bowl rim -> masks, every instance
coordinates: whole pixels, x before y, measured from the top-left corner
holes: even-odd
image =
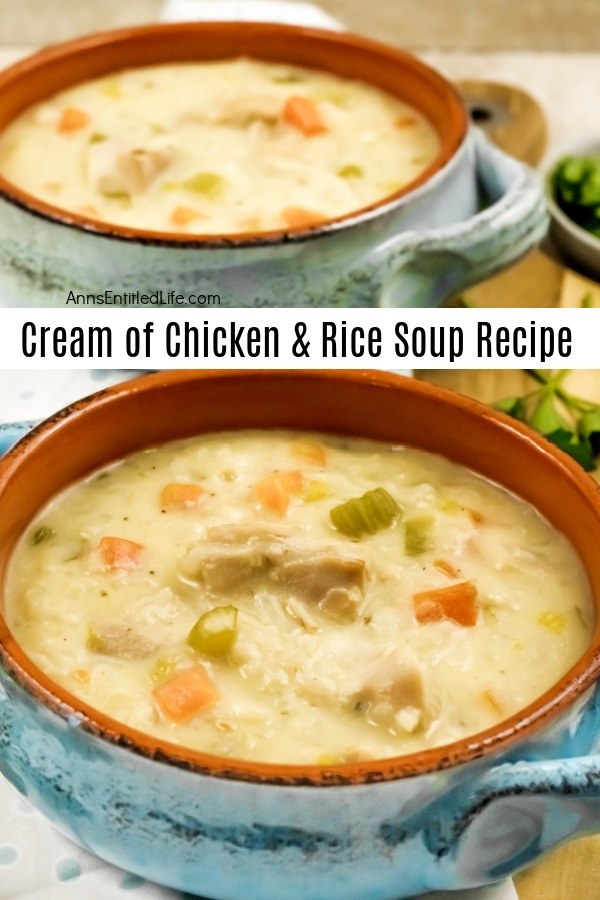
[[[435,159],[412,181],[394,193],[342,216],[328,218],[311,226],[262,231],[219,234],[192,234],[185,232],[148,230],[110,223],[61,208],[34,196],[0,175],[0,198],[26,211],[51,222],[108,238],[154,245],[214,249],[233,247],[258,247],[305,241],[347,229],[402,207],[407,201],[431,189],[453,164],[466,141],[469,131],[469,121],[467,109],[457,89],[438,71],[407,51],[350,32],[275,23],[223,21],[207,21],[156,23],[97,32],[49,46],[18,61],[0,72],[0,94],[35,70],[60,59],[92,52],[100,48],[109,48],[113,43],[131,42],[161,33],[210,32],[241,30],[267,35],[274,41],[277,34],[297,35],[301,40],[346,47],[349,53],[358,49],[413,69],[443,94],[448,108],[450,127]]]
[[[31,660],[13,636],[0,609],[0,667],[32,698],[64,720],[90,734],[147,758],[212,777],[257,783],[314,787],[365,784],[433,774],[508,750],[515,744],[550,723],[593,686],[600,673],[600,605],[597,599],[595,628],[587,648],[567,673],[527,706],[492,727],[454,742],[403,755],[359,762],[321,765],[258,762],[206,753],[154,737],[111,718],[60,686]],[[307,379],[310,387],[326,387],[329,381],[375,385],[385,389],[401,389],[461,410],[472,416],[484,416],[487,424],[512,433],[518,442],[547,457],[562,473],[575,491],[592,507],[600,528],[600,486],[573,459],[526,426],[503,413],[459,393],[404,376],[369,370],[216,370],[172,370],[141,376],[109,387],[76,401],[43,421],[16,443],[0,460],[0,495],[16,469],[33,454],[43,452],[45,443],[75,419],[80,419],[99,406],[119,402],[120,397],[175,385],[190,380],[245,378],[258,383],[257,379],[300,377]],[[102,466],[113,460],[107,457]]]

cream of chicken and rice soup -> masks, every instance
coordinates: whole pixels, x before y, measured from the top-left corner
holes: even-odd
[[[10,628],[26,652],[52,679],[94,708],[160,740],[219,755],[261,761],[328,764],[395,756],[451,742],[491,726],[519,711],[557,681],[583,653],[589,643],[593,618],[589,586],[575,551],[530,505],[464,468],[424,451],[358,439],[288,432],[251,430],[199,436],[139,452],[92,475],[55,498],[23,535],[13,557],[8,584],[7,615]]]
[[[415,109],[395,97],[365,83],[314,70],[241,58],[228,61],[166,64],[127,70],[71,87],[21,113],[0,136],[0,174],[22,190],[52,205],[102,222],[146,230],[198,234],[230,234],[302,228],[345,215],[390,196],[418,177],[436,159],[441,141],[431,124]]]

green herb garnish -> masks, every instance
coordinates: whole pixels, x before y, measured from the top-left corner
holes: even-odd
[[[549,177],[554,197],[559,206],[571,220],[600,239],[600,154],[581,156],[565,156],[557,163]]]
[[[531,392],[519,397],[508,397],[495,402],[494,407],[521,421],[540,433],[583,466],[586,471],[593,471],[596,467],[596,458],[600,453],[600,405],[576,396],[566,390],[563,385],[570,369],[547,373],[539,370],[523,370],[540,386]]]

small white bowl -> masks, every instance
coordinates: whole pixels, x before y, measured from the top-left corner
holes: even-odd
[[[552,173],[558,161],[565,156],[584,156],[592,154],[600,154],[600,137],[581,141],[569,145],[553,158],[546,169],[545,180],[545,192],[551,218],[550,235],[556,248],[560,252],[584,274],[600,280],[600,239],[574,222],[559,206],[555,199],[551,179]]]

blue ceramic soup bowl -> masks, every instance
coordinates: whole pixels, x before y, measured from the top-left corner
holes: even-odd
[[[492,147],[480,133],[469,127],[465,108],[450,83],[420,61],[396,49],[349,34],[283,25],[237,22],[191,22],[148,26],[91,36],[48,49],[0,73],[0,129],[27,106],[77,82],[128,67],[165,62],[232,58],[240,55],[307,66],[370,82],[413,105],[426,115],[440,134],[441,148],[436,161],[414,182],[382,202],[316,226],[277,232],[214,236],[161,233],[109,225],[41,202],[0,177],[0,302],[6,305],[91,305],[97,296],[111,290],[111,305],[135,305],[143,293],[167,304],[170,292],[182,296],[180,303],[201,306],[433,306],[449,295],[511,264],[536,244],[546,231],[547,217],[538,180],[528,168]]]
[[[403,757],[331,766],[273,765],[221,758],[156,741],[98,713],[52,682],[26,657],[0,616],[0,772],[66,835],[108,861],[160,883],[219,900],[394,900],[427,890],[464,888],[493,882],[527,865],[548,849],[573,836],[600,829],[600,693],[595,683],[600,667],[600,632],[597,621],[589,650],[557,684],[520,713],[489,730],[452,744]],[[37,510],[59,489],[99,466],[139,448],[175,438],[219,429],[279,426],[351,434],[410,444],[438,452],[495,480],[532,503],[569,537],[586,567],[596,603],[600,597],[600,501],[598,485],[569,458],[518,423],[464,397],[399,376],[371,373],[170,372],[147,376],[103,391],[64,410],[22,439],[0,462],[0,577],[3,581],[13,546]]]

